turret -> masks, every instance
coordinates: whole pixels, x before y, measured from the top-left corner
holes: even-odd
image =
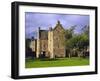
[[[60,21],[58,19],[57,24],[60,24]]]
[[[38,40],[40,37],[40,27],[38,27]]]
[[[36,57],[39,58],[40,50],[40,26],[38,29],[38,33],[37,44],[37,48]]]
[[[60,26],[58,25],[62,26],[59,20],[58,19],[56,26]]]
[[[49,27],[49,30],[52,31],[52,27]]]

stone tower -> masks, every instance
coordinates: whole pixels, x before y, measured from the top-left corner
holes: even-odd
[[[65,57],[65,47],[64,43],[65,39],[64,31],[65,31],[60,22],[61,21],[58,21],[54,29],[53,30],[53,51],[54,57]]]
[[[65,57],[65,47],[64,42],[65,38],[64,31],[65,31],[61,24],[60,25],[60,21],[58,21],[54,29],[51,29],[51,27],[48,33],[48,47],[49,45],[48,49],[50,56],[50,58],[61,57]]]
[[[40,50],[40,27],[38,28],[37,37],[37,49],[36,54],[36,58],[39,58]]]
[[[50,26],[48,33],[48,51],[50,58],[54,58],[53,47],[53,30]]]
[[[43,30],[39,28],[38,32],[37,45],[37,52],[36,56],[38,59],[40,55],[43,54],[47,57],[49,57],[48,54],[48,30]]]

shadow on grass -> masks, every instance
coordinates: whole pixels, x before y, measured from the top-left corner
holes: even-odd
[[[55,61],[60,59],[54,58],[51,59],[47,58],[43,58],[39,60],[44,61]]]
[[[27,62],[40,61],[51,61],[64,60],[74,60],[72,59],[76,60],[80,60],[80,61],[84,59],[82,58],[26,58],[25,62],[26,61]]]
[[[53,59],[47,58],[26,58],[26,62],[37,61],[55,61],[60,59],[57,58],[51,58]]]

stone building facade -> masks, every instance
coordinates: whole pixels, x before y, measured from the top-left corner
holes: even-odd
[[[36,50],[36,56],[38,59],[40,55],[43,54],[45,55],[45,57],[53,58],[60,57],[65,57],[65,47],[64,43],[65,39],[64,33],[64,29],[61,24],[59,20],[56,25],[53,29],[51,28],[48,30],[41,30],[39,27],[38,32],[37,40],[36,42],[35,40],[34,44],[31,44],[31,48]],[[35,45],[35,42],[37,43]],[[33,46],[34,45],[36,46]]]
[[[64,29],[60,23],[59,20],[54,29],[51,29],[51,27],[48,33],[49,34],[48,37],[48,49],[50,57],[50,58],[61,57],[65,57],[65,49],[64,40],[65,38],[64,33]]]

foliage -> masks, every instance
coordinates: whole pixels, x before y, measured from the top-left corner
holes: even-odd
[[[88,33],[89,35],[88,28],[86,26],[81,34],[74,34],[74,32],[72,31],[75,31],[70,29],[65,31],[65,37],[66,41],[65,42],[67,47],[73,48],[77,47],[76,48],[80,47],[78,48],[82,48],[89,45],[89,38]]]
[[[29,47],[31,40],[32,39],[25,39],[25,44],[26,48],[30,48]]]
[[[76,25],[74,26],[73,26],[69,29],[65,30],[64,34],[65,32],[65,39],[67,40],[71,38],[73,37],[71,36],[73,36]]]
[[[81,33],[79,34],[75,34],[74,31],[75,27],[74,29],[72,28],[69,29],[65,31],[65,38],[66,40],[65,41],[66,49],[70,51],[70,52],[74,49],[78,49],[76,50],[81,51],[88,48],[89,46],[89,26],[85,26],[81,29]],[[72,29],[73,29],[73,30],[72,31]]]

